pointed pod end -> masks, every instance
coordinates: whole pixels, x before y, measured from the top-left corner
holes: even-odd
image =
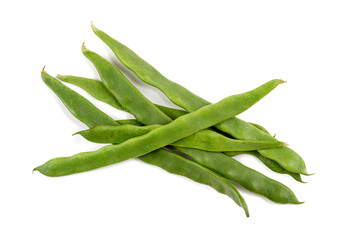
[[[86,45],[85,47],[85,42],[83,42],[81,47],[82,51],[87,50]]]
[[[62,75],[58,74],[55,76],[60,79],[61,79]]]
[[[81,133],[83,131],[78,131],[80,132],[77,132],[71,135],[74,136]]]
[[[45,70],[46,65],[44,65],[44,67],[42,69],[41,73],[47,72]]]
[[[281,79],[279,79],[281,85],[282,84],[288,82]]]

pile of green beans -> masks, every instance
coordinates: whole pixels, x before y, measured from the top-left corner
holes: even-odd
[[[41,76],[46,85],[57,95],[71,113],[90,128],[75,133],[94,143],[108,144],[93,152],[84,152],[68,157],[60,157],[52,159],[33,169],[47,176],[54,177],[63,176],[91,170],[137,157],[142,161],[162,168],[171,173],[184,176],[197,182],[208,185],[231,198],[237,204],[244,209],[246,216],[250,215],[244,199],[232,183],[236,183],[248,190],[263,196],[276,203],[302,204],[287,186],[243,165],[231,157],[240,154],[249,154],[256,157],[273,171],[282,174],[287,174],[299,182],[303,182],[300,175],[308,175],[304,162],[300,156],[288,147],[286,143],[277,140],[261,125],[240,120],[235,116],[245,111],[285,81],[278,79],[272,80],[250,91],[228,97],[214,104],[209,103],[178,84],[167,79],[154,68],[125,46],[92,25],[94,33],[111,48],[119,60],[141,80],[161,90],[175,104],[185,110],[180,110],[154,104],[150,101],[124,76],[120,70],[104,58],[82,46],[82,52],[95,67],[102,81],[69,75],[57,75],[58,80],[42,70]],[[97,99],[106,103],[117,109],[132,114],[134,119],[114,120],[96,107],[88,100],[62,83],[58,79],[81,88]]]

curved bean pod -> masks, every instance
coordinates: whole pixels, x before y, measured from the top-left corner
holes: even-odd
[[[131,50],[102,31],[96,28],[92,25],[93,32],[110,47],[116,56],[125,66],[136,74],[139,78],[141,80],[159,89],[175,104],[190,112],[194,111],[210,104],[211,103],[194,94],[180,85],[167,79],[153,67],[142,59]],[[216,125],[215,127],[224,132],[225,132],[238,139],[247,140],[254,140],[275,141],[275,138],[257,128],[252,125],[237,118],[232,118]],[[304,161],[296,152],[287,147],[280,147],[258,151],[264,156],[278,162],[281,166],[289,171],[306,175],[308,175]]]
[[[140,96],[138,91],[134,91],[130,93],[132,94],[124,94],[118,97],[119,101],[122,100],[122,102],[118,102],[122,105],[127,108],[131,108],[133,111],[134,116],[137,118],[139,116],[144,119],[151,119],[152,117],[150,113],[152,112],[143,111],[139,108],[136,107],[138,106],[137,102],[132,102],[130,97],[129,96],[143,97],[142,95]],[[114,66],[109,63],[104,59],[98,55],[94,53],[92,53],[92,55],[91,59],[93,64],[97,66],[97,70],[100,71],[105,71],[110,68],[114,68]],[[125,85],[129,85],[128,80],[127,82],[125,78],[121,77],[117,78],[118,83],[111,83],[114,84]],[[176,117],[183,116],[185,112],[178,109],[173,117],[175,118]],[[155,108],[155,106],[150,102],[144,102],[148,104],[146,107],[148,109]],[[114,78],[106,78],[108,79],[103,79],[103,81],[107,81],[111,82],[114,81]],[[111,93],[115,95],[120,93],[114,91]],[[126,87],[129,91],[133,89],[131,87]],[[257,178],[257,174],[253,175],[254,178]],[[171,115],[175,112],[171,110]],[[115,69],[113,72],[117,73],[116,72]],[[162,117],[160,115],[156,117]],[[143,108],[146,106],[142,106]],[[146,115],[145,117],[142,115]],[[102,75],[105,76],[105,74]],[[134,88],[131,84],[130,86],[132,86]],[[132,106],[127,106],[130,105]],[[150,123],[145,123],[148,124]]]
[[[248,92],[228,97],[214,104],[206,106],[193,112],[180,117],[169,123],[153,130],[141,136],[135,137],[117,145],[106,146],[96,151],[80,153],[69,157],[62,157],[53,159],[34,169],[48,176],[62,176],[91,170],[116,163],[132,158],[141,156],[179,140],[234,116],[241,113],[249,108],[273,90],[277,86],[283,82],[282,80],[273,80],[264,84],[259,87]],[[128,106],[124,106],[128,109]]]
[[[253,156],[257,158],[272,171],[281,174],[287,174],[293,178],[297,181],[303,183],[307,183],[303,181],[300,174],[291,172],[287,170],[280,166],[277,162],[263,156],[259,153],[256,151],[249,151],[247,152],[224,152],[225,155],[232,157],[237,155],[248,154]]]
[[[149,164],[152,164],[162,168],[167,171],[171,173],[184,176],[189,178],[197,182],[208,185],[212,187],[220,193],[225,194],[234,200],[238,205],[244,209],[247,217],[249,217],[249,213],[248,208],[243,198],[236,189],[236,188],[224,179],[214,172],[206,168],[195,162],[179,156],[173,153],[161,149],[153,152],[151,157],[149,157],[149,154],[141,157],[141,160]]]
[[[73,84],[83,89],[87,92],[89,93],[95,98],[108,104],[117,109],[121,110],[126,111],[118,102],[114,96],[110,94],[102,82],[96,80],[83,77],[79,77],[66,75],[62,75],[58,74],[57,78],[65,82]]]
[[[160,125],[137,126],[128,124],[116,126],[99,125],[94,127],[87,130],[79,131],[73,135],[79,134],[87,140],[92,142],[99,143],[109,143],[116,144],[121,143],[129,139],[134,137],[143,135],[147,133],[156,128],[162,126]]]
[[[104,86],[102,82],[92,79],[74,76],[66,75],[58,75],[60,80],[67,79],[63,81],[76,85],[83,89],[93,96],[99,100],[112,105],[114,105],[107,100],[114,98],[111,92],[108,91]],[[271,159],[267,158],[256,152],[247,152],[247,153],[257,157],[259,159],[270,169],[275,172],[283,174],[288,174],[296,180],[303,183],[300,174],[290,172],[282,167],[275,161]],[[171,108],[155,104],[155,106],[172,119],[175,119],[179,117],[188,113],[188,112],[182,110],[176,109]],[[125,120],[117,120],[116,122],[121,125],[125,124],[129,124],[139,126],[144,126],[135,119],[127,119]],[[251,124],[265,132],[267,132],[266,129],[259,125],[258,124],[250,123]],[[82,87],[89,84],[91,86],[97,86],[101,85],[100,90],[99,88],[100,93],[98,93],[98,89],[95,87],[90,88]],[[229,155],[227,152],[226,155],[233,156],[244,153],[242,152],[234,152]],[[96,141],[89,138],[86,138],[87,140],[92,141]],[[118,103],[121,107],[121,109],[126,109]],[[113,98],[107,96],[109,95]]]
[[[170,118],[156,107],[131,84],[121,73],[118,69],[105,59],[96,53],[89,50],[83,45],[82,48],[83,53],[93,64],[97,70],[105,86],[115,97],[125,109],[129,109],[139,122],[149,125],[156,124],[164,124],[169,123],[173,120]],[[207,132],[202,134],[200,133],[177,142],[176,146],[188,147],[197,144],[194,148],[210,151],[245,151],[271,148],[284,145],[285,144],[277,141],[272,144],[271,141],[265,142],[245,142],[233,140],[215,132]],[[179,110],[175,111],[171,109],[171,113],[179,116],[177,119],[181,117],[187,116],[183,111]],[[283,80],[274,80],[272,86],[270,83],[269,86],[276,87]],[[165,110],[169,112],[169,108]],[[246,104],[245,102],[241,104]]]
[[[238,191],[228,182],[223,178],[217,174],[199,164],[159,148],[158,150],[142,156],[138,158],[146,163],[148,163],[160,167],[169,172],[174,174],[181,175],[200,183],[205,184],[213,188],[219,192],[225,194],[235,201],[236,204],[243,208],[247,217],[249,217],[249,212],[245,201]],[[114,120],[112,123],[108,116],[79,94],[75,92],[47,74],[45,71],[42,71],[42,78],[44,81],[51,89],[62,101],[71,113],[79,120],[89,127],[93,127],[94,122],[101,124],[107,124],[118,125]],[[83,114],[84,110],[86,112],[90,112],[93,114]],[[82,104],[79,106],[76,104]]]
[[[280,146],[285,143],[270,141],[250,141],[236,140],[225,137],[213,131],[205,129],[185,138],[170,144],[170,145],[178,147],[194,148],[206,151],[216,152],[235,151],[249,151],[263,149]],[[161,125],[136,126],[127,124],[119,126],[113,126],[99,125],[91,129],[80,131],[74,134],[79,134],[89,141],[97,143],[108,143],[119,144],[131,138],[145,134],[161,126]]]
[[[84,98],[79,96],[79,94],[64,85],[46,73],[43,68],[41,76],[46,85],[55,93],[64,104],[71,113],[78,119],[83,122],[87,118],[86,125],[91,128],[101,124],[106,125],[117,126],[118,124],[109,116],[102,112],[101,118],[93,118],[92,116],[97,114],[97,109],[94,105]],[[68,100],[71,99],[71,101]]]
[[[301,203],[290,189],[284,185],[261,174],[245,166],[239,162],[226,155],[212,152],[212,153],[203,154],[204,152],[189,148],[179,148],[182,152],[192,157],[195,161],[208,168],[218,173],[227,179],[239,184],[247,189],[252,192],[259,193],[271,200],[278,203],[284,203],[299,204]]]

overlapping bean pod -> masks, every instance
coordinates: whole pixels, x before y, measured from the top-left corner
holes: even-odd
[[[62,176],[87,171],[112,164],[143,155],[191,135],[203,129],[205,129],[234,116],[241,113],[249,108],[270,92],[277,86],[283,82],[282,80],[273,80],[264,84],[257,88],[245,93],[231,96],[224,99],[214,104],[206,106],[193,112],[180,117],[169,123],[153,130],[141,136],[138,136],[116,145],[106,146],[96,151],[80,153],[69,157],[62,157],[53,159],[34,169],[48,176]],[[154,113],[154,111],[149,111],[141,105],[142,111]],[[120,103],[128,109],[130,109],[126,104]],[[145,116],[141,118],[143,121],[148,118]],[[85,54],[89,50],[83,49]],[[148,117],[149,122],[154,120]],[[128,96],[133,97],[130,93]],[[115,88],[115,84],[111,86]],[[114,96],[118,99],[118,95]],[[131,112],[136,116],[133,111]]]
[[[92,79],[82,77],[67,75],[58,75],[58,78],[63,81],[73,84],[85,90],[91,95],[97,99],[106,103],[120,110],[126,109],[117,102],[112,101],[112,99],[117,99],[105,87],[102,82]],[[282,167],[275,161],[271,159],[267,158],[256,152],[240,152],[236,151],[234,152],[226,152],[225,154],[229,156],[234,156],[240,154],[250,154],[256,157],[263,162],[263,164],[273,171],[282,174],[288,174],[296,180],[303,183],[300,174],[291,172],[287,170]],[[155,104],[155,106],[172,119],[175,119],[183,115],[187,114],[187,112],[182,110],[176,109],[171,108]],[[133,118],[128,120],[118,120],[117,122],[121,124],[129,124],[139,126],[143,125]],[[137,130],[137,133],[129,133],[134,129],[129,127],[124,134],[129,136],[139,136],[139,132],[144,130]],[[94,138],[90,139],[87,130],[82,135],[91,141],[96,141]],[[257,128],[262,129],[266,132],[268,131],[258,124],[254,124]],[[96,136],[97,140],[99,141],[100,136]],[[102,141],[105,142],[109,142],[108,138],[107,140]],[[93,86],[90,88],[87,86]]]
[[[228,196],[233,199],[236,204],[243,208],[247,216],[249,216],[249,212],[245,201],[238,191],[228,182],[221,176],[197,163],[170,152],[163,149],[159,149],[157,150],[139,157],[139,159],[145,162],[162,168],[171,173],[184,176],[197,182],[208,185],[215,189],[215,190]],[[44,71],[43,70],[41,75],[43,80],[49,87],[61,100],[70,112],[79,120],[89,127],[93,127],[99,125],[105,125],[117,126],[120,125],[82,96],[59,82]]]
[[[118,100],[123,107],[127,109],[132,109],[134,117],[138,118],[138,115],[150,115],[140,117],[143,119],[147,119],[151,118],[150,113],[155,111],[144,111],[137,107],[138,102],[132,101],[129,96],[139,98],[145,98],[117,69],[103,58],[95,53],[83,48],[84,55],[89,58],[97,69],[101,78],[107,87],[106,83],[112,87],[108,89]],[[222,175],[230,176],[230,180],[231,180],[245,187],[249,190],[263,195],[272,200],[277,202],[288,203],[299,203],[292,191],[285,186],[253,170],[249,171],[248,168],[236,161],[225,155],[223,155],[222,159],[228,160],[230,166],[234,166],[234,168],[243,170],[236,173],[241,176],[243,172],[247,172],[246,176],[252,176],[248,179],[239,177],[234,177],[226,172],[230,170],[219,168],[216,171]],[[258,182],[258,179],[263,180],[262,183],[268,189],[265,191],[257,186],[257,188],[252,185],[244,182],[251,181]],[[146,109],[156,108],[150,101],[142,101],[142,104],[146,103]],[[282,200],[279,200],[279,197],[273,195],[278,195],[279,192],[286,192],[289,194],[281,196]],[[114,91],[116,85],[124,87],[119,91]],[[191,153],[195,154],[196,150]],[[125,88],[127,92],[123,92]],[[180,115],[180,111],[176,111]],[[217,161],[215,157],[213,161]],[[202,154],[207,154],[207,151]],[[211,157],[207,158],[211,160]],[[175,116],[180,117],[182,116]]]
[[[131,50],[102,31],[96,28],[92,25],[93,30],[97,36],[107,44],[111,48],[115,55],[125,66],[136,74],[139,79],[159,89],[175,104],[190,112],[195,111],[211,103],[194,94],[180,85],[167,79],[153,67],[137,55]],[[250,124],[237,118],[232,118],[215,125],[215,127],[224,132],[229,134],[237,139],[248,140],[264,140],[275,141],[276,139],[265,132]],[[259,151],[260,154],[275,161],[284,168],[291,172],[308,175],[304,161],[296,152],[287,147],[279,147]]]

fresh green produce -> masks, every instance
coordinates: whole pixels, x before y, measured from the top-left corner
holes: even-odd
[[[62,176],[87,171],[105,166],[143,155],[162,147],[189,136],[203,129],[205,129],[234,116],[241,113],[249,108],[270,92],[277,86],[284,82],[281,80],[272,80],[251,91],[241,94],[230,96],[214,104],[206,106],[188,114],[182,116],[167,124],[153,130],[141,136],[137,136],[122,143],[121,144],[106,146],[96,151],[80,153],[69,157],[61,157],[50,160],[42,165],[34,168],[43,174],[49,176]],[[144,109],[145,112],[150,109]],[[128,106],[124,106],[128,109]]]
[[[215,171],[226,178],[244,187],[250,191],[257,193],[277,202],[288,203],[299,203],[295,195],[286,186],[263,175],[249,168],[229,157],[222,154],[212,155],[206,152],[198,151],[197,155],[208,155],[207,160],[202,160],[194,157],[195,160],[206,166],[206,163],[211,164],[211,160],[216,163],[217,159],[223,160],[228,167],[224,168],[219,165]],[[79,132],[82,136],[91,141],[105,143],[122,142],[122,137],[132,138],[130,136],[136,136],[144,134],[143,129],[138,129],[127,126],[124,128],[118,128],[117,126],[114,132],[112,126],[98,126],[92,129]],[[174,119],[186,114],[186,112],[160,106],[160,108],[165,114]],[[281,172],[281,167],[275,162],[260,155],[259,159],[260,159],[271,169],[277,172],[286,173],[285,169]],[[131,124],[142,125],[135,120],[123,120],[123,124]],[[67,82],[74,83],[76,84],[76,79],[79,77],[69,76],[67,78]],[[300,175],[289,172],[289,174],[300,181],[301,181]],[[257,185],[249,183],[248,179],[242,176],[248,176],[252,181],[250,182],[256,182],[259,184]],[[96,95],[96,87],[89,92],[92,95]],[[237,155],[240,152],[229,152],[229,154]],[[87,81],[93,81],[100,82],[92,79],[87,79]],[[279,189],[275,192],[268,189]],[[289,193],[288,195],[284,194],[280,195],[281,192]],[[108,131],[105,135],[102,131]],[[186,152],[185,147],[181,151]],[[98,99],[105,101],[106,97],[102,99]],[[239,169],[236,171],[230,170],[232,169]],[[150,124],[149,128],[154,128]],[[196,150],[192,152],[196,155]],[[208,131],[206,129],[200,132]],[[153,106],[148,105],[149,108]],[[109,91],[108,94],[112,95]],[[121,131],[125,131],[120,134]],[[114,139],[120,139],[117,141]],[[179,141],[185,141],[183,139]]]
[[[210,186],[219,192],[225,194],[234,200],[236,204],[243,208],[247,216],[249,216],[249,212],[246,203],[241,195],[232,185],[219,175],[197,163],[172,153],[163,149],[159,149],[157,150],[142,156],[138,158],[147,163],[160,167],[169,172],[174,174],[181,175],[200,183],[205,184]],[[71,113],[79,120],[89,127],[93,127],[93,123],[96,122],[100,124],[107,124],[115,126],[119,124],[115,121],[109,121],[109,117],[82,96],[64,85],[49,75],[43,70],[41,74],[43,80],[50,88],[62,101]],[[91,114],[83,114],[83,112],[91,112]]]
[[[139,103],[138,101],[130,101],[134,98],[145,98],[127,79],[122,76],[115,78],[114,75],[118,74],[118,70],[106,60],[97,54],[83,47],[83,54],[88,57],[97,69],[99,73],[106,72],[110,69],[112,69],[113,76],[109,77],[105,74],[100,74],[103,82],[109,82],[113,85],[127,86],[127,92],[122,91],[121,94],[114,89],[107,88],[115,96],[119,95],[118,99],[119,103],[127,109],[132,109],[132,114],[137,118],[149,119],[153,118],[165,120],[163,115],[154,116],[152,115],[154,111],[144,111],[141,109],[152,109],[157,108],[149,101],[142,101],[141,104],[147,104],[144,106],[138,107]],[[279,196],[278,198],[271,196],[270,191],[266,190],[266,188],[259,187],[256,189],[249,184],[244,183],[244,178],[238,175],[244,174],[251,177],[253,182],[264,183],[263,179],[270,180],[256,171],[250,170],[231,158],[223,154],[219,153],[221,159],[234,169],[240,169],[243,171],[235,171],[231,174],[227,174],[229,169],[219,167],[216,171],[221,175],[237,183],[251,191],[261,194],[270,199],[276,199],[277,202],[281,202],[298,203],[295,196],[291,191],[291,190],[275,181],[269,181],[271,183],[267,185],[268,188],[271,184],[276,189],[283,189],[283,192],[289,192],[292,194]],[[205,139],[205,145],[208,146],[211,141],[216,142],[213,145],[219,144],[225,138],[213,137],[203,137],[197,137],[197,141],[190,141],[187,146],[191,146],[193,149],[195,144],[200,144],[203,140],[199,139]],[[163,108],[163,112],[168,114],[177,119],[185,115],[183,111],[178,110],[176,111]],[[204,130],[183,139],[179,142],[183,144],[189,139],[202,133],[207,131],[216,135],[214,131]],[[216,156],[205,151],[201,151],[200,155],[207,156],[207,159],[212,159],[218,161],[212,156]],[[176,145],[179,141],[172,144],[178,149],[183,152],[185,151],[177,146]],[[271,194],[275,194],[279,195],[280,191],[275,191]],[[143,124],[151,124],[153,121],[145,122]],[[207,162],[206,161],[198,162],[202,164]],[[193,157],[196,162],[198,158]],[[191,152],[195,154],[196,150]],[[222,139],[219,141],[215,140]]]
[[[153,67],[142,59],[131,50],[102,31],[92,25],[94,33],[110,47],[116,56],[125,66],[136,74],[139,79],[159,89],[175,104],[190,112],[192,112],[205,106],[211,103],[194,94],[180,85],[167,79]],[[232,118],[215,125],[215,127],[224,132],[229,134],[237,139],[244,140],[254,140],[275,141],[275,138],[265,132],[250,124],[237,118]],[[304,161],[298,154],[286,146],[282,147],[267,149],[258,151],[260,154],[279,163],[284,168],[291,172],[308,175]]]
[[[99,100],[109,104],[109,105],[113,105],[109,99],[115,98],[104,86],[102,82],[92,79],[74,76],[66,75],[57,75],[60,79],[80,87]],[[271,159],[265,157],[258,153],[253,151],[254,152],[226,152],[227,155],[232,156],[245,153],[250,154],[256,157],[262,161],[268,168],[275,172],[289,175],[299,182],[303,182],[300,174],[291,172],[287,170],[282,167],[275,161]],[[169,117],[172,119],[175,119],[183,115],[187,114],[187,112],[182,110],[176,109],[171,108],[159,105],[154,105],[158,108]],[[129,124],[139,126],[144,125],[133,119],[128,120],[118,120],[117,122],[120,124]],[[268,131],[263,127],[258,124],[250,123],[256,127],[263,130],[264,132]],[[124,110],[125,108],[118,103],[118,104],[113,107]],[[92,139],[86,137],[86,139],[96,142],[101,140]],[[81,135],[86,136],[90,136],[85,132],[89,130],[85,130]],[[94,86],[93,88],[86,87],[87,85]],[[111,142],[109,139],[107,142]],[[118,105],[119,107],[115,107]]]
[[[210,103],[194,94],[180,85],[169,80],[128,48],[92,25],[94,33],[112,49],[118,59],[141,80],[159,89],[174,103],[185,110],[176,109],[154,104],[150,101],[113,65],[104,58],[82,46],[82,52],[94,65],[102,81],[68,75],[57,75],[60,80],[80,87],[97,99],[106,103],[119,110],[129,112],[135,119],[114,120],[82,96],[42,70],[41,77],[50,89],[57,95],[72,114],[90,128],[75,133],[94,143],[109,144],[93,152],[82,152],[69,157],[60,157],[52,159],[34,169],[47,176],[54,177],[69,175],[99,168],[137,157],[144,162],[157,166],[171,173],[184,176],[197,182],[211,186],[215,190],[228,196],[238,205],[244,209],[246,216],[250,216],[246,202],[233,184],[238,184],[248,190],[265,197],[274,202],[284,204],[302,204],[287,186],[245,166],[231,157],[240,154],[250,154],[261,160],[266,166],[276,173],[287,174],[302,183],[301,174],[308,175],[303,159],[283,142],[276,140],[262,125],[243,121],[234,117],[249,108],[285,81],[276,78],[250,91],[228,97],[214,104]]]
[[[206,151],[214,152],[237,151],[249,151],[270,148],[284,145],[284,143],[272,141],[245,141],[228,138],[214,131],[204,129],[184,139],[179,140],[170,144],[170,145],[178,147],[194,148]],[[118,126],[99,125],[91,129],[78,132],[75,134],[79,134],[89,141],[97,143],[121,143],[128,139],[145,134],[161,126],[161,125],[136,126],[128,124]]]

